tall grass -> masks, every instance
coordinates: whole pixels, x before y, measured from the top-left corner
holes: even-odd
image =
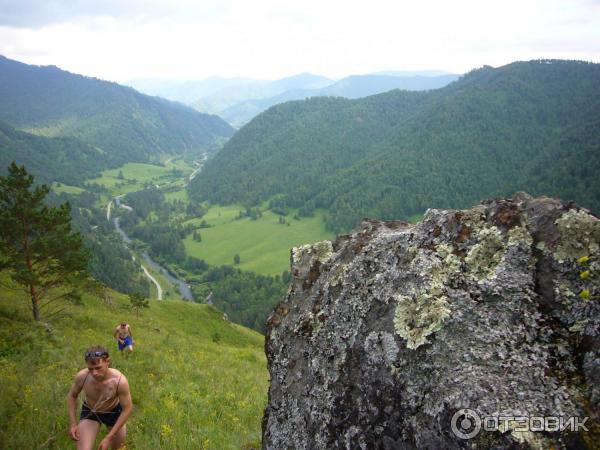
[[[221,313],[209,306],[176,301],[151,302],[151,306],[138,317],[129,311],[125,297],[115,293],[112,306],[90,295],[84,297],[83,305],[70,307],[69,316],[52,322],[50,332],[44,325],[33,323],[23,295],[2,289],[0,295],[0,449],[66,449],[74,447],[67,434],[68,425],[65,398],[75,373],[84,367],[83,352],[87,346],[95,344],[105,345],[111,350],[112,366],[122,371],[129,378],[134,406],[128,425],[127,449],[247,449],[260,447],[260,422],[266,401],[268,377],[263,349],[263,338],[260,334],[223,320]],[[111,335],[114,328],[122,319],[131,324],[136,344],[134,352],[129,358],[119,354]]]

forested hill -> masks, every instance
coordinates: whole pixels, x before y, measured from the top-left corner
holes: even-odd
[[[180,104],[141,94],[130,88],[113,83],[69,73],[52,66],[43,67],[28,65],[0,56],[0,119],[20,130],[48,137],[72,137],[98,148],[115,164],[130,161],[145,161],[152,156],[162,153],[200,152],[213,150],[233,133],[233,129],[219,117],[203,114]]]
[[[81,184],[85,179],[99,176],[101,168],[106,167],[110,161],[106,154],[98,149],[75,138],[67,137],[61,137],[49,138],[35,135],[17,130],[4,122],[0,121],[0,175],[4,175],[6,169],[12,161],[16,161],[19,165],[25,165],[31,173],[35,173],[37,181],[48,184],[54,181],[75,185]]]
[[[289,206],[300,207],[300,213],[308,214],[315,208],[329,208],[328,226],[337,231],[350,229],[362,216],[390,219],[406,218],[430,207],[464,207],[483,198],[510,194],[518,190],[572,200],[596,211],[600,210],[600,185],[597,181],[600,170],[600,64],[553,60],[514,63],[497,69],[486,67],[471,72],[445,88],[426,92],[395,91],[357,100],[318,98],[287,103],[273,107],[242,128],[205,167],[202,177],[197,177],[191,187],[193,195],[219,203],[243,202],[249,205],[278,196]]]

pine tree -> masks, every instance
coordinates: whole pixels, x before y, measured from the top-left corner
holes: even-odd
[[[145,298],[144,294],[140,292],[136,292],[129,295],[130,305],[131,309],[134,310],[137,316],[140,316],[142,308],[149,308],[149,300]]]
[[[70,205],[66,202],[58,207],[50,207],[45,204],[45,198],[49,192],[48,185],[34,186],[34,177],[27,172],[24,166],[19,167],[13,162],[8,169],[8,175],[0,178],[0,270],[8,269],[14,282],[21,286],[30,297],[33,316],[36,321],[40,320],[42,312],[49,315],[55,301],[62,299],[78,300],[77,288],[79,284],[88,279],[87,266],[89,255],[83,244],[82,235],[71,231]],[[60,312],[54,308],[52,314]]]

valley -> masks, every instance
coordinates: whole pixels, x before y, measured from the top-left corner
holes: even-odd
[[[101,176],[86,181],[84,185],[97,194],[92,204],[82,205],[102,213],[127,245],[138,267],[142,265],[144,276],[150,281],[149,292],[152,298],[158,298],[159,290],[164,300],[183,299],[203,302],[213,291],[212,300],[231,316],[232,320],[237,320],[260,331],[268,313],[280,296],[271,294],[265,299],[257,298],[262,313],[255,313],[243,320],[236,311],[227,308],[228,298],[223,294],[219,295],[219,285],[227,282],[222,278],[237,277],[236,271],[241,271],[241,278],[247,277],[244,273],[252,274],[237,294],[244,297],[253,296],[247,292],[262,283],[279,287],[274,291],[283,294],[285,287],[283,280],[288,278],[290,250],[293,246],[334,238],[333,233],[325,229],[324,220],[325,211],[317,211],[313,217],[299,217],[296,210],[289,208],[272,212],[267,202],[250,211],[240,205],[226,205],[193,204],[188,195],[187,187],[191,179],[202,176],[202,169],[206,156],[196,160],[172,156],[159,165],[131,163],[102,172]],[[166,254],[139,235],[154,236],[153,228],[158,222],[165,227],[161,229],[173,239],[170,249],[178,246],[181,251],[178,255]],[[75,198],[81,196],[85,189],[64,185],[54,186],[54,191]],[[230,267],[234,272],[219,273],[217,277],[207,275],[211,268]],[[136,196],[141,197],[143,217],[136,217]],[[146,195],[160,196],[160,201],[144,203]],[[187,230],[180,235],[169,233],[168,229],[177,227]],[[243,305],[237,305],[247,317]]]

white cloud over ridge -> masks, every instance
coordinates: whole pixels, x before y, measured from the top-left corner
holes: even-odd
[[[519,60],[550,58],[600,60],[600,5],[594,0],[506,0],[502,2],[459,0],[452,2],[428,0],[418,2],[379,0],[367,2],[331,0],[277,1],[210,0],[199,2],[191,0],[157,1],[128,0],[56,2],[22,1],[16,6],[0,0],[0,54],[32,64],[53,64],[70,71],[117,81],[154,77],[200,79],[216,74],[226,76],[246,76],[271,79],[308,71],[333,77],[384,70],[421,69],[442,69],[455,72],[464,72],[484,64],[496,66]]]

